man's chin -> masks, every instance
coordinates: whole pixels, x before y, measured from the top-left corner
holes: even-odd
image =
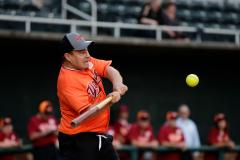
[[[89,67],[89,65],[84,65],[84,69],[88,69]]]

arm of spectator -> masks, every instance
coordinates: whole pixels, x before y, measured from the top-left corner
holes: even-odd
[[[149,5],[145,5],[142,11],[140,19],[140,23],[142,24],[157,25],[158,25],[158,22],[156,20],[149,18],[147,18],[147,14],[148,15],[151,8]]]
[[[52,134],[57,137],[59,132],[57,131],[59,130],[57,130],[52,133]]]
[[[36,132],[32,133],[30,136],[29,134],[29,138],[32,142],[33,141],[44,136],[46,134],[43,132]]]
[[[0,148],[6,149],[9,148],[20,147],[21,146],[19,142],[8,140],[0,142]]]
[[[123,135],[117,134],[117,137],[121,143],[125,143],[126,139],[122,136]]]
[[[51,134],[55,136],[59,135],[58,134],[58,130],[55,129],[57,128],[50,128],[44,132],[33,132],[33,133],[29,135],[29,139],[32,141],[36,140],[37,139],[45,136]]]
[[[121,148],[121,142],[118,140],[113,140],[112,145],[113,143],[114,148],[117,150]]]
[[[230,140],[228,143],[228,145],[227,145],[230,149],[234,149],[235,147],[235,143],[234,142]]]
[[[185,142],[176,143],[165,141],[164,141],[160,144],[163,146],[167,147],[178,148],[182,150],[183,151],[185,151],[187,148]]]
[[[212,146],[216,147],[220,147],[218,148],[223,147],[227,147],[228,146],[228,142],[215,142],[217,143],[213,143]]]
[[[137,147],[144,148],[157,148],[158,147],[158,143],[157,140],[154,140],[150,142],[143,142],[136,140],[132,140],[131,143],[132,145]]]
[[[154,25],[158,25],[158,22],[156,20],[144,17],[143,16],[140,20],[140,23],[145,24]]]
[[[167,30],[162,31],[166,33],[172,38],[176,38],[176,33],[174,31],[168,30]],[[163,25],[166,26],[168,25]]]

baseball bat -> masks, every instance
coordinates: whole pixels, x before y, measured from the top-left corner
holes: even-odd
[[[75,128],[80,125],[84,122],[89,119],[90,115],[91,116],[102,108],[111,101],[113,97],[111,96],[110,96],[94,107],[82,114],[76,118],[72,120],[70,124],[72,128]],[[126,85],[126,87],[126,92],[128,89]]]

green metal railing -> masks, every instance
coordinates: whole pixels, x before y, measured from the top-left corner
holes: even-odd
[[[123,146],[117,151],[125,151],[130,153],[131,155],[131,160],[137,160],[139,151],[148,151],[161,152],[165,152],[180,151],[179,149],[175,148],[171,148],[159,146],[157,149],[143,148],[139,148],[132,146]],[[236,147],[232,150],[231,150],[227,148],[220,148],[209,146],[202,145],[201,147],[195,148],[187,148],[187,151],[193,151],[212,152],[218,152],[219,158],[219,160],[224,160],[224,153],[227,152],[240,152],[240,146],[234,146]],[[32,152],[33,150],[33,149],[32,145],[25,145],[20,148],[2,149],[0,149],[0,154],[10,154],[21,153]]]

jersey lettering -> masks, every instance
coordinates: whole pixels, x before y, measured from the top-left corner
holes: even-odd
[[[101,79],[96,70],[94,68],[93,72],[93,76],[94,78],[98,85],[99,84],[101,83]]]
[[[88,93],[88,95],[92,95],[94,100],[96,99],[98,95],[102,92],[101,89],[100,87],[99,89],[99,87],[96,82],[96,81],[93,80],[90,84],[90,82],[88,82],[87,89],[86,89]]]

